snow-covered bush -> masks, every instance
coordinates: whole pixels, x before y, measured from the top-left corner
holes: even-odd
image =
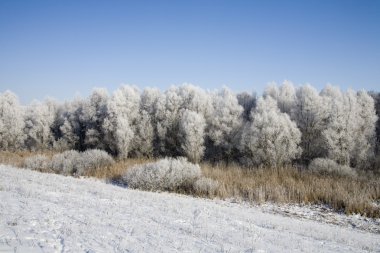
[[[77,175],[85,175],[90,172],[93,171],[112,165],[114,163],[114,159],[106,152],[102,150],[94,149],[90,150],[86,150],[85,152],[80,153],[80,157],[76,172]]]
[[[218,181],[214,180],[210,178],[203,177],[195,181],[193,188],[194,187],[195,192],[199,194],[211,196],[215,195],[219,185]]]
[[[113,158],[106,152],[101,150],[94,149],[92,150],[87,150],[84,152],[78,152],[74,150],[70,150],[59,154],[54,155],[52,159],[51,165],[54,171],[58,173],[68,175],[72,174],[81,175],[86,175],[88,172],[114,164]]]
[[[28,168],[29,169],[41,171],[45,171],[49,169],[51,164],[50,159],[47,157],[43,155],[38,155],[30,157],[29,157],[25,159],[24,163],[24,167]]]
[[[83,152],[79,152],[74,150],[65,151],[65,152],[54,155],[50,161],[46,156],[38,155],[25,159],[24,163],[24,167],[36,170],[44,170],[51,169],[57,173],[67,175],[86,175],[90,172],[92,172],[100,168],[104,168],[113,164],[114,160],[108,153],[102,150],[93,149],[91,150],[87,150]]]
[[[195,181],[201,177],[201,171],[199,166],[188,162],[186,158],[167,158],[157,161],[159,162],[145,164],[136,166],[127,171],[123,178],[123,180],[127,183],[129,187],[155,191],[156,190],[166,190],[170,191],[182,189],[186,190],[192,187]]]
[[[329,159],[321,158],[316,158],[310,163],[309,168],[312,171],[317,173],[324,174],[338,175],[343,176],[356,177],[357,175],[354,169],[350,167],[342,165],[340,165],[334,161]]]
[[[77,173],[78,167],[81,162],[81,158],[80,153],[74,150],[70,150],[59,154],[57,154],[52,157],[51,166],[54,171],[60,174],[68,175]]]

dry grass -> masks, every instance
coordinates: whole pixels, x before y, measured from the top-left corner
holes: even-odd
[[[111,166],[105,167],[99,170],[92,171],[88,174],[86,176],[104,179],[118,180],[121,176],[125,172],[130,168],[135,165],[154,161],[156,161],[152,159],[140,158],[135,158],[137,159],[118,160]],[[48,151],[39,152],[21,151],[14,152],[4,151],[0,151],[0,164],[6,164],[11,165],[17,167],[23,167],[25,159],[29,157],[34,156],[39,154],[47,156],[48,158],[52,158],[56,154],[60,152]],[[47,171],[41,171],[49,173],[54,172],[51,170]]]
[[[276,169],[267,168],[255,169],[250,170],[236,166],[230,166],[218,165],[214,166],[204,163],[200,166],[204,175],[219,182],[219,187],[215,192],[206,197],[218,197],[222,199],[233,198],[256,203],[270,202],[283,203],[297,203],[326,204],[338,211],[342,211],[348,214],[355,213],[359,213],[366,216],[380,218],[380,206],[373,203],[380,201],[380,178],[377,176],[362,176],[357,178],[353,178],[341,176],[332,176],[315,174],[306,170],[301,170],[291,167]],[[151,159],[129,159],[117,161],[112,165],[93,172],[87,176],[106,179],[116,183],[120,182],[120,178],[128,169],[137,164],[141,164],[155,161]],[[29,152],[0,152],[0,163],[9,164],[18,167],[22,167],[25,158],[37,154]],[[188,193],[200,196],[205,197],[205,194],[194,191]],[[42,154],[50,157],[54,155],[54,152],[43,152]]]
[[[50,151],[39,152],[21,151],[14,152],[6,151],[0,151],[0,164],[6,164],[11,165],[17,167],[22,167],[24,163],[25,158],[26,158],[37,155],[38,154],[44,155],[50,158],[55,154],[56,154],[56,152]]]
[[[314,174],[306,170],[298,170],[292,167],[277,169],[270,169],[266,168],[249,170],[238,167],[214,166],[204,164],[201,169],[206,176],[219,181],[220,186],[216,195],[222,198],[236,198],[248,201],[255,202],[298,203],[326,204],[338,211],[343,211],[347,214],[358,213],[371,217],[380,217],[380,208],[373,203],[380,199],[380,182],[379,178],[362,177],[355,179],[349,177],[339,176],[331,176]]]
[[[119,182],[121,178],[121,177],[127,170],[135,165],[142,164],[155,161],[156,160],[151,159],[141,158],[130,158],[132,159],[121,160],[117,160],[114,164],[103,169],[94,171],[92,174],[86,175],[89,176],[104,179],[108,179],[113,181],[115,182]]]

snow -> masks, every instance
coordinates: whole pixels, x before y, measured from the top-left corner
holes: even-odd
[[[341,226],[267,212],[261,208],[223,201],[199,199],[175,194],[146,192],[128,189],[103,182],[99,180],[67,177],[53,174],[46,174],[0,165],[0,252],[380,252],[380,234],[345,226]]]

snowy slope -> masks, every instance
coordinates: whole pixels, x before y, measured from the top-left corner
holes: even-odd
[[[355,229],[321,223],[314,221],[298,219],[264,212],[258,208],[250,208],[242,205],[219,201],[205,200],[165,193],[155,193],[130,190],[91,179],[78,179],[50,174],[44,174],[32,171],[0,166],[0,252],[90,252],[365,252],[369,251],[380,252],[380,235]]]

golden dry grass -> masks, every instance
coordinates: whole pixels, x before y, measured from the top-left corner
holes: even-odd
[[[204,175],[220,182],[220,186],[216,195],[222,198],[236,198],[248,201],[255,202],[298,203],[326,204],[338,211],[343,211],[348,214],[355,213],[359,213],[371,217],[380,217],[380,208],[373,203],[380,200],[380,182],[379,178],[362,177],[356,178],[322,175],[315,174],[305,170],[299,170],[292,167],[281,168],[279,169],[265,168],[248,170],[237,166],[213,166],[205,164],[201,167]]]
[[[15,152],[5,151],[0,151],[0,164],[6,164],[11,165],[17,167],[22,167],[24,163],[25,158],[26,158],[40,154],[42,154],[46,156],[51,157],[58,152],[48,151],[40,152],[20,151]]]
[[[113,181],[119,181],[119,180],[124,173],[130,168],[136,165],[156,161],[152,159],[140,158],[129,158],[131,159],[121,160],[116,160],[116,161],[113,165],[100,169],[91,172],[88,176],[105,179],[109,179]]]
[[[332,176],[315,174],[306,170],[300,170],[292,167],[288,167],[277,169],[270,168],[248,169],[237,166],[211,165],[206,163],[202,163],[201,168],[204,175],[219,182],[219,186],[216,192],[208,196],[192,191],[186,193],[204,197],[233,198],[250,202],[261,203],[265,202],[286,203],[297,203],[326,204],[338,211],[343,211],[348,214],[355,213],[359,213],[366,216],[380,218],[380,206],[373,204],[380,201],[380,178],[377,176],[361,176],[357,178],[353,178],[341,176]],[[113,165],[92,171],[88,176],[110,180],[114,182],[118,182],[123,174],[130,168],[135,165],[155,161],[152,159],[146,159],[137,159],[117,160]],[[0,163],[9,164],[18,167],[22,167],[24,159],[38,153],[26,152],[0,152]],[[54,152],[45,152],[41,153],[50,157],[54,155]]]

